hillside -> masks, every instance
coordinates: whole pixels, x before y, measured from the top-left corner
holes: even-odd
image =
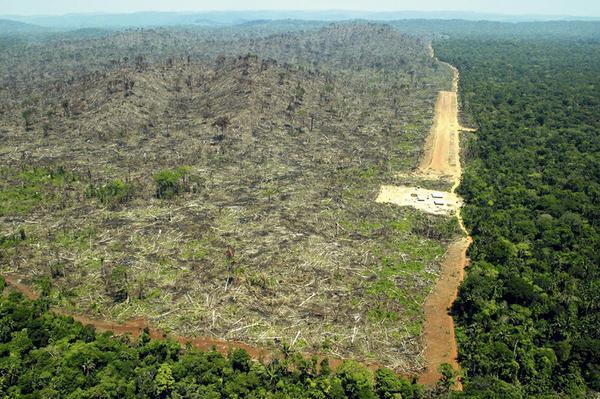
[[[50,31],[50,29],[28,23],[20,22],[8,19],[0,19],[0,35],[11,35],[22,34],[37,33],[46,32]]]

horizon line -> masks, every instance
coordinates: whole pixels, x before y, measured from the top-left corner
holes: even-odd
[[[350,9],[267,9],[219,9],[171,11],[150,9],[146,10],[124,11],[100,11],[78,12],[68,12],[57,14],[0,14],[0,17],[57,17],[80,16],[109,15],[129,15],[143,13],[172,14],[192,14],[215,13],[255,13],[266,12],[299,13],[322,13],[341,12],[354,13],[377,14],[408,13],[433,14],[436,13],[458,13],[478,15],[509,17],[540,17],[600,19],[600,15],[553,14],[533,13],[509,13],[482,11],[458,10],[450,10],[446,9],[434,10],[372,10]]]

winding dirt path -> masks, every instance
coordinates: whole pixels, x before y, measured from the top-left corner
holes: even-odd
[[[95,319],[80,315],[71,314],[58,307],[53,307],[52,312],[65,316],[69,316],[85,325],[91,325],[99,332],[111,332],[116,335],[130,335],[134,338],[139,338],[145,328],[149,330],[151,338],[161,340],[168,338],[176,341],[183,346],[190,344],[197,349],[205,351],[210,350],[214,347],[217,351],[225,355],[236,349],[245,349],[254,360],[267,361],[279,356],[274,350],[251,345],[240,341],[218,339],[211,337],[187,337],[165,333],[160,330],[150,327],[144,319],[134,319],[121,323],[107,320]],[[10,274],[3,276],[7,284],[32,300],[38,299],[40,295],[30,285],[25,283],[25,276]],[[317,356],[319,364],[322,359],[328,358],[330,367],[334,370],[342,364],[345,359],[328,356],[321,354],[301,353],[308,361],[313,355]],[[374,371],[382,366],[375,363],[363,364]]]
[[[464,269],[468,265],[467,250],[473,241],[464,225],[459,207],[456,213],[460,227],[465,236],[449,245],[441,267],[441,274],[433,290],[427,298],[424,306],[425,322],[423,338],[425,349],[425,357],[428,365],[425,373],[420,376],[419,382],[426,385],[434,384],[441,376],[437,368],[443,363],[450,363],[456,371],[460,369],[457,359],[458,352],[453,320],[448,312],[458,293],[458,288],[464,277]],[[453,181],[451,192],[455,192],[461,181],[462,171],[460,159],[460,131],[473,131],[473,129],[463,128],[458,123],[458,103],[457,99],[459,74],[457,69],[449,64],[445,63],[454,73],[451,91],[440,91],[436,105],[434,123],[426,147],[426,153],[420,165],[420,172],[426,175],[442,178],[449,175]],[[461,390],[462,386],[459,382],[455,388]],[[433,50],[430,46],[430,55],[434,57]]]

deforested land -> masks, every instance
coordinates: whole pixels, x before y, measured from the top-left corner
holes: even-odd
[[[437,216],[374,201],[381,184],[402,182],[401,175],[417,168],[431,127],[438,90],[450,89],[453,71],[430,56],[426,41],[379,24],[345,23],[299,32],[250,31],[163,29],[126,31],[83,38],[61,35],[24,44],[15,39],[2,54],[2,179],[0,212],[3,230],[20,241],[2,251],[2,271],[33,283],[45,279],[52,283],[52,299],[62,308],[77,314],[118,321],[145,317],[151,325],[175,334],[239,340],[276,349],[284,343],[302,351],[381,364],[411,375],[425,367],[421,334],[423,327],[422,306],[437,277],[445,247],[458,233],[453,215]],[[432,189],[449,183],[429,182]]]

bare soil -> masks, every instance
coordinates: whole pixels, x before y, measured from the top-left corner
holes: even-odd
[[[409,206],[428,213],[440,215],[445,215],[454,214],[462,204],[462,200],[453,192],[443,192],[416,187],[404,186],[393,186],[385,185],[381,187],[376,203],[390,203],[401,206]],[[441,198],[435,198],[437,196]]]
[[[422,160],[419,169],[422,173],[427,175],[448,176],[455,178],[460,175],[459,152],[459,132],[457,100],[457,93],[450,91],[441,91],[438,96],[435,109],[435,118],[431,133],[426,143],[425,155]]]
[[[448,313],[449,308],[457,297],[458,288],[464,277],[464,268],[468,262],[466,252],[472,241],[472,237],[468,236],[451,244],[445,256],[440,277],[432,292],[427,299],[424,308],[426,319],[423,339],[425,343],[425,356],[428,366],[425,372],[419,377],[419,382],[426,385],[435,384],[441,376],[437,368],[442,364],[450,363],[456,371],[460,368],[457,359],[457,347],[454,329],[453,319]]]

